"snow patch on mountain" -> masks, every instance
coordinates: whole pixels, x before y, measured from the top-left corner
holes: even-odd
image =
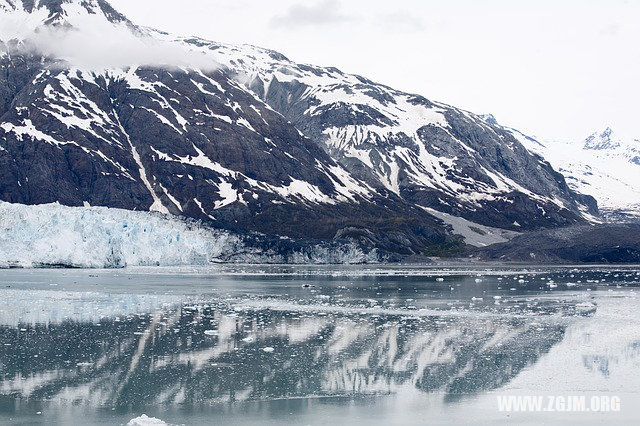
[[[467,244],[477,247],[484,247],[493,244],[507,242],[521,233],[486,226],[472,222],[460,217],[458,217],[429,208],[423,208],[428,212],[448,224],[452,226],[454,234],[462,236]]]

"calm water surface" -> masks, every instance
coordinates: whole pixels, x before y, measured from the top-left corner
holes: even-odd
[[[110,271],[46,270],[0,270],[0,425],[122,425],[144,414],[173,425],[248,424],[296,425],[479,424],[640,424],[640,269],[632,267],[549,268],[301,267],[218,266],[205,268],[146,268]],[[510,395],[585,396],[618,396],[622,402],[619,413],[556,412],[510,413],[498,411],[497,397]]]

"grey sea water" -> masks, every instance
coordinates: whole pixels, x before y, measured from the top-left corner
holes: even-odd
[[[0,425],[108,425],[135,424],[234,425],[255,424],[290,425],[494,424],[640,424],[640,269],[632,267],[499,267],[465,267],[353,266],[347,267],[215,266],[203,268],[145,268],[118,270],[0,270]],[[537,396],[548,397],[620,398],[620,410],[604,412],[544,410],[531,412],[500,411],[497,399],[510,396]]]

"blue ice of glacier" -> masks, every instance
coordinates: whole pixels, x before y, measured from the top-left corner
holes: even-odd
[[[98,207],[82,208],[67,207],[56,204],[34,206],[0,203],[0,265],[27,267],[46,265],[58,265],[95,268],[134,265],[179,265],[202,264],[214,259],[235,244],[240,243],[238,237],[226,232],[205,228],[196,223],[154,213],[130,211]]]

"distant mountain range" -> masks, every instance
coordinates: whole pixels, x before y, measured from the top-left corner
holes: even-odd
[[[485,115],[485,120],[509,132],[531,151],[542,156],[550,162],[552,166],[564,175],[570,187],[575,191],[592,196],[597,200],[603,219],[610,221],[640,221],[640,139],[624,138],[619,136],[610,128],[595,132],[582,141],[542,141],[538,138],[526,135],[512,128],[500,126],[492,115]]]
[[[251,46],[233,46],[191,37],[180,37],[135,25],[103,0],[0,0],[0,14],[16,25],[1,28],[0,87],[0,201],[28,204],[59,203],[70,206],[101,206],[162,212],[198,219],[227,230],[323,240],[347,240],[395,253],[432,255],[462,252],[464,238],[453,233],[451,216],[464,219],[468,230],[481,226],[519,232],[587,223],[597,217],[596,193],[576,184],[581,176],[570,175],[567,184],[560,164],[537,142],[470,112],[400,91],[336,69],[297,64],[279,53]],[[89,28],[99,27],[103,38],[125,33],[153,49],[160,44],[196,57],[192,65],[145,63],[135,65],[89,66],[77,63],[61,51],[67,32],[76,38]]]

